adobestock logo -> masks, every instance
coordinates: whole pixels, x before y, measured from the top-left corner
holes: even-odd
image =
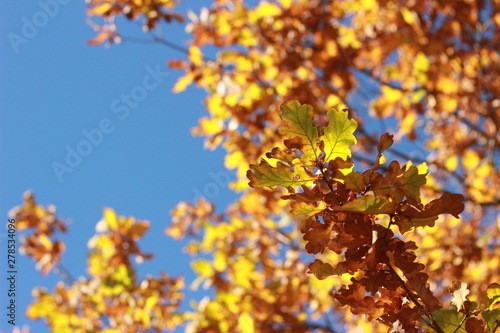
[[[93,152],[94,148],[100,146],[103,142],[105,137],[116,129],[116,121],[109,117],[105,117],[100,120],[95,128],[90,129],[82,129],[81,134],[85,137],[74,146],[66,145],[66,156],[63,162],[55,161],[51,163],[52,168],[59,182],[63,182],[63,176],[68,173],[72,173],[83,161],[85,157],[89,156]],[[116,115],[119,120],[125,120],[131,113],[131,109],[136,109],[140,102],[144,101],[147,97],[149,92],[157,88],[169,74],[160,70],[159,63],[154,69],[148,65],[145,69],[147,73],[142,79],[140,84],[133,87],[129,93],[122,93],[120,97],[113,100],[110,106],[111,112]]]
[[[29,41],[37,36],[40,29],[46,26],[51,18],[55,17],[59,12],[60,6],[69,3],[69,0],[38,0],[38,5],[41,9],[37,11],[29,18],[25,16],[21,17],[22,24],[19,35],[13,32],[9,32],[7,36],[13,49],[16,54],[20,52],[20,46],[24,44],[28,44]]]
[[[209,172],[209,176],[214,181],[209,182],[204,185],[202,190],[195,188],[193,190],[195,196],[191,202],[196,202],[196,199],[202,197],[209,199],[213,199],[218,196],[223,188],[227,188],[229,184],[231,179],[231,175],[225,170],[217,172]]]

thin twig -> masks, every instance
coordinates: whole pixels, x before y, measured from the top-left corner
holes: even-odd
[[[386,263],[387,266],[392,275],[398,280],[403,288],[406,292],[409,298],[420,310],[423,314],[422,318],[426,323],[428,325],[439,333],[444,333],[444,332],[437,322],[434,319],[430,313],[428,313],[424,306],[416,299],[414,294],[409,288],[404,281],[390,264]]]
[[[492,333],[496,333],[496,331],[500,326],[500,319],[496,319],[498,320],[495,320],[495,324],[496,323],[492,332]]]
[[[470,315],[470,313],[467,313],[462,319],[458,326],[457,327],[453,332],[453,333],[457,333],[460,328],[466,320]]]

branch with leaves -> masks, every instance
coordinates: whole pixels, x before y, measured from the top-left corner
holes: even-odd
[[[414,166],[409,162],[401,167],[397,161],[390,162],[385,175],[379,172],[380,165],[386,161],[382,153],[394,143],[390,134],[381,135],[376,162],[372,168],[363,172],[357,171],[351,157],[350,147],[357,141],[353,134],[357,123],[348,117],[348,112],[331,109],[328,113],[328,124],[321,126],[314,124],[315,113],[312,107],[293,101],[281,105],[282,124],[278,133],[284,137],[283,148],[276,147],[263,158],[259,165],[252,165],[247,174],[251,187],[286,187],[290,193],[282,199],[292,200],[291,213],[295,218],[306,242],[305,251],[314,254],[329,252],[336,253],[341,259],[333,265],[318,259],[309,265],[309,272],[321,280],[333,275],[350,275],[350,284],[342,286],[331,295],[340,305],[349,306],[353,314],[364,314],[371,320],[376,320],[390,327],[396,327],[403,332],[419,332],[423,324],[440,333],[448,332],[441,324],[449,318],[434,318],[434,313],[442,314],[443,306],[430,289],[427,275],[424,271],[425,266],[415,261],[417,245],[411,241],[403,241],[390,228],[395,224],[403,235],[419,227],[433,227],[439,215],[450,214],[457,218],[464,208],[462,195],[446,192],[439,198],[424,205],[421,201],[420,188],[425,184],[427,175],[425,164]],[[465,321],[478,329],[483,323],[474,316]]]

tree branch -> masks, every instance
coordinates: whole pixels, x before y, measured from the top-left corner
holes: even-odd
[[[442,329],[432,316],[432,314],[428,313],[424,306],[418,302],[413,293],[409,288],[404,281],[390,264],[386,263],[387,266],[392,275],[398,280],[403,288],[406,292],[410,300],[419,308],[423,315],[422,319],[426,322],[427,326],[428,325],[439,333],[445,333]]]

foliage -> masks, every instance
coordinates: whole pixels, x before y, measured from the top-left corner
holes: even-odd
[[[275,0],[271,1],[216,0],[198,14],[190,11],[186,28],[192,37],[184,60],[170,60],[170,66],[185,71],[172,90],[179,93],[193,83],[205,90],[207,114],[192,133],[206,137],[206,146],[212,150],[221,145],[227,152],[225,164],[238,175],[230,187],[242,195],[221,214],[216,214],[214,204],[201,199],[194,203],[181,202],[172,212],[172,222],[165,232],[174,239],[191,238],[186,250],[193,256],[192,267],[198,277],[192,286],[213,289],[214,295],[192,304],[192,310],[179,310],[183,280],[162,275],[138,281],[132,257],[140,261],[152,257],[141,252],[138,243],[149,223],[119,216],[107,208],[89,247],[88,276],[58,285],[52,293],[39,288],[27,316],[44,319],[54,332],[115,332],[160,331],[184,324],[187,332],[499,332],[500,232],[500,174],[497,164],[500,146],[500,66],[499,51],[500,1]],[[87,14],[92,16],[97,35],[90,44],[127,42],[115,23],[121,15],[130,20],[139,20],[153,41],[182,51],[160,34],[160,23],[183,22],[174,1],[90,1]],[[55,208],[38,206],[28,194],[23,205],[12,213],[20,225],[32,233],[23,240],[23,251],[34,259],[43,274],[60,265],[64,246],[55,233],[67,230],[63,221],[55,217]],[[394,135],[388,135],[384,124],[395,124]],[[341,317],[344,327],[336,328],[334,322]]]

